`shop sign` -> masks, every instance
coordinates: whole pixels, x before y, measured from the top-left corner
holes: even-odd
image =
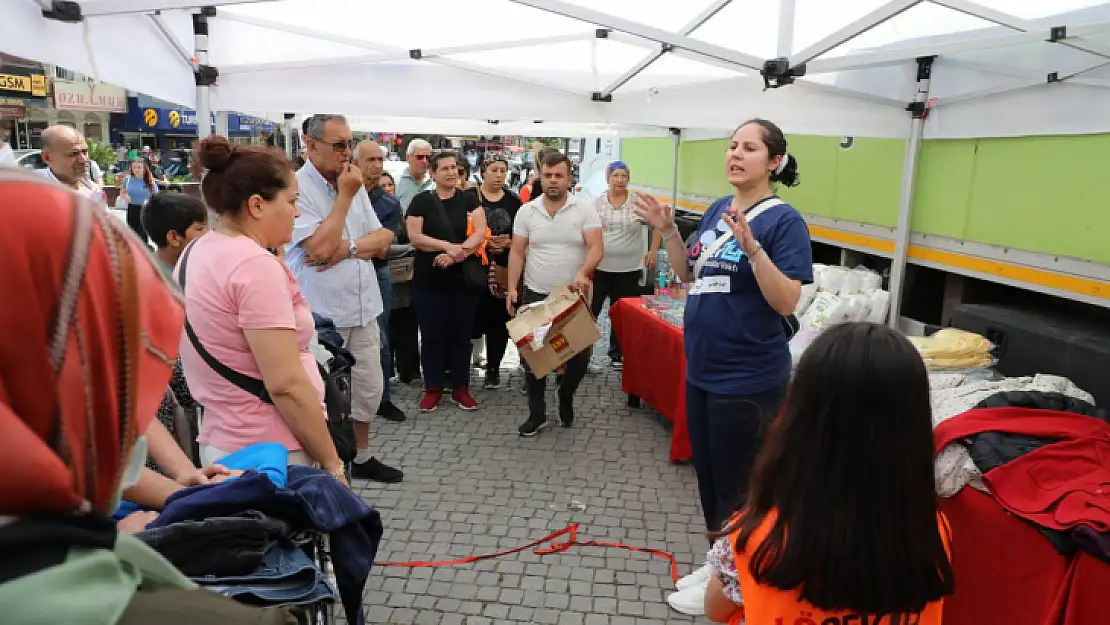
[[[25,94],[32,97],[45,97],[47,93],[47,84],[46,75],[39,73],[34,73],[26,69],[6,66],[0,70],[0,92],[6,92],[16,95]]]
[[[0,94],[0,106],[9,107],[47,108],[48,104],[46,98],[33,98],[11,97]]]
[[[26,117],[26,109],[21,106],[0,105],[0,118],[19,119]]]
[[[100,112],[123,113],[127,112],[127,98],[124,90],[115,86],[101,83],[81,82],[54,81],[54,95],[56,108],[63,109]]]

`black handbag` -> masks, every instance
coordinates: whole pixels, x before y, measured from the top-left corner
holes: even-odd
[[[465,286],[470,290],[482,293],[488,292],[489,268],[477,254],[470,254],[461,262],[460,266]],[[448,216],[444,206],[436,191],[432,189],[431,194],[442,221],[451,231],[455,229]],[[465,232],[462,239],[466,240]],[[456,235],[460,234],[456,230]]]
[[[350,362],[329,372],[317,362],[325,387],[325,403],[328,416],[327,426],[339,457],[344,462],[350,462],[356,457],[357,449],[352,421],[350,417],[351,407]],[[217,359],[208,352],[201,343],[186,316],[185,323],[185,331],[194,349],[206,364],[227,381],[244,391],[254,396],[264,403],[273,405],[273,401],[261,380],[234,370]],[[195,241],[187,246],[181,259],[178,278],[182,293],[185,293],[187,262]]]

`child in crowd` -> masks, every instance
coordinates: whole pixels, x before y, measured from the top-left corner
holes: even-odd
[[[141,218],[144,229],[157,248],[155,254],[163,270],[168,274],[172,274],[173,269],[188,243],[205,233],[207,229],[207,214],[204,204],[198,199],[179,192],[165,191],[154,194],[143,208]]]
[[[799,364],[785,406],[758,455],[746,506],[720,533],[709,558],[712,571],[705,596],[705,612],[711,621],[760,625],[776,623],[860,623],[880,625],[941,625],[943,598],[953,592],[954,585],[949,553],[949,529],[934,495],[932,428],[928,376],[919,353],[903,336],[885,326],[857,323],[837,325],[825,331],[808,349]]]

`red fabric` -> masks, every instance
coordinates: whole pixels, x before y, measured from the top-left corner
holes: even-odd
[[[640,397],[671,422],[673,426],[670,461],[685,461],[693,458],[686,423],[685,363],[683,331],[665,322],[641,306],[642,298],[625,298],[610,308],[609,314],[613,331],[620,342],[623,357],[622,392]]]
[[[1107,620],[1105,614],[1105,592],[1110,586],[1110,566],[1082,551],[1069,558],[1061,557],[1035,527],[1007,513],[990,496],[966,487],[954,497],[941,500],[941,507],[952,528],[952,549],[956,588],[954,595],[945,600],[943,625],[1104,625]]]
[[[1096,418],[1068,412],[1026,408],[986,408],[967,411],[945,421],[934,429],[935,451],[939,453],[948,443],[984,432],[992,431],[1022,434],[1038,437],[1071,440],[1082,438],[1096,434],[1110,434],[1110,424]]]
[[[946,421],[934,430],[935,446],[938,451],[950,442],[986,431],[999,431],[1062,440],[1036,450],[985,473],[984,479],[998,503],[1014,514],[1043,527],[1064,530],[1086,523],[1101,531],[1110,531],[1110,424],[1099,419],[1067,412],[1020,408],[973,409]]]
[[[1040,526],[1060,530],[1069,530],[1079,525],[1089,525],[1099,532],[1110,532],[1110,438],[1104,433],[1076,440],[1060,442],[1045,446],[986,473],[984,479],[997,501],[1011,512]]]

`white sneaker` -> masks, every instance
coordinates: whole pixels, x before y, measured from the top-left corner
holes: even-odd
[[[712,568],[708,562],[688,575],[681,578],[675,583],[675,588],[680,591],[695,585],[705,585],[707,582],[712,572]]]
[[[691,616],[701,616],[705,614],[704,606],[707,584],[698,584],[668,595],[666,600],[670,607],[679,613]]]

